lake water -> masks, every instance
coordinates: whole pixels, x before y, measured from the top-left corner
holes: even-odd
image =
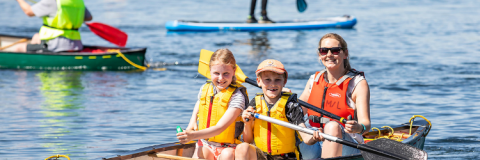
[[[248,76],[255,77],[254,70],[263,59],[272,58],[282,61],[290,74],[287,87],[300,94],[310,75],[324,67],[317,61],[316,47],[321,36],[333,31],[344,37],[349,46],[352,66],[358,70],[364,71],[371,90],[371,119],[374,126],[394,125],[406,122],[414,115],[423,115],[432,122],[433,128],[427,138],[424,149],[431,159],[480,159],[480,122],[480,26],[480,1],[412,0],[398,1],[376,0],[341,1],[308,1],[308,9],[303,13],[298,13],[293,0],[269,0],[268,13],[271,20],[312,19],[349,14],[358,18],[358,24],[352,29],[329,29],[292,31],[246,32],[173,33],[165,31],[165,21],[178,19],[195,20],[245,20],[249,12],[250,1],[216,1],[210,0],[200,1],[188,0],[178,1],[156,0],[93,0],[84,2],[96,21],[118,27],[129,35],[128,47],[147,47],[148,62],[158,68],[165,68],[165,71],[125,72],[104,71],[92,72],[0,70],[0,159],[41,159],[58,154],[67,154],[74,160],[97,159],[148,146],[175,141],[175,126],[186,127],[190,117],[198,90],[206,79],[197,73],[198,58],[201,49],[215,50],[221,48],[229,48],[236,57],[238,64]],[[36,33],[42,23],[39,18],[28,18],[15,1],[1,0],[0,5],[0,34],[29,35]],[[91,33],[85,26],[80,29],[84,44],[114,46]],[[250,97],[260,90],[247,84]],[[258,3],[257,13],[261,12]]]

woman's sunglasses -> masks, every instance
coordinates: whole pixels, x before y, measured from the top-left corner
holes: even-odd
[[[330,52],[334,55],[339,55],[337,54],[341,53],[339,52],[345,48],[339,47],[333,47],[331,48],[318,48],[318,52],[323,56],[328,54],[328,51],[332,51]]]

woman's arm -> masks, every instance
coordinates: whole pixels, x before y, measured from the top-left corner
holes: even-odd
[[[310,86],[312,79],[309,79],[306,85],[304,90],[300,96],[299,99],[306,102],[308,101],[310,94]],[[308,109],[307,108],[302,106],[304,116],[306,114],[307,114]]]
[[[350,133],[359,133],[361,132],[363,128],[362,123],[365,127],[365,133],[369,131],[371,127],[370,114],[370,105],[369,107],[370,101],[370,93],[368,84],[366,80],[361,80],[358,84],[353,92],[352,97],[352,98],[355,103],[358,119],[358,124],[353,125],[350,130],[347,130],[347,124],[346,127],[346,131]]]
[[[230,124],[234,123],[237,117],[242,113],[241,109],[237,108],[229,107],[225,113],[216,125],[209,128],[198,131],[188,131],[180,133],[177,134],[177,139],[179,139],[180,143],[186,143],[192,141],[190,140],[199,139],[204,139],[212,137],[217,135],[224,131]]]

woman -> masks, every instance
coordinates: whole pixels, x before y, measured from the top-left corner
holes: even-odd
[[[349,119],[346,124],[342,124],[330,118],[303,107],[306,119],[308,116],[307,127],[319,130],[314,133],[314,140],[323,141],[311,146],[301,143],[299,147],[304,159],[323,158],[337,157],[344,155],[348,155],[361,152],[359,150],[348,146],[344,146],[338,143],[329,141],[324,141],[324,137],[317,135],[320,131],[333,136],[362,144],[363,140],[362,134],[370,130],[370,115],[369,102],[370,96],[368,84],[362,72],[357,71],[351,68],[349,61],[349,54],[345,40],[337,34],[333,33],[329,33],[322,37],[319,42],[319,47],[317,51],[320,60],[325,67],[325,69],[311,76],[303,92],[300,97],[300,99],[336,115]]]

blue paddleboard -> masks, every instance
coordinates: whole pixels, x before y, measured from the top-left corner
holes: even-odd
[[[357,21],[355,17],[351,16],[343,16],[341,17],[336,17],[326,18],[314,20],[304,20],[282,21],[277,21],[274,23],[246,23],[243,21],[237,21],[239,22],[232,21],[220,22],[222,21],[214,22],[191,21],[179,20],[171,21],[167,21],[166,25],[166,29],[170,31],[241,31],[282,30],[295,30],[310,29],[333,28],[351,28],[355,25]]]

